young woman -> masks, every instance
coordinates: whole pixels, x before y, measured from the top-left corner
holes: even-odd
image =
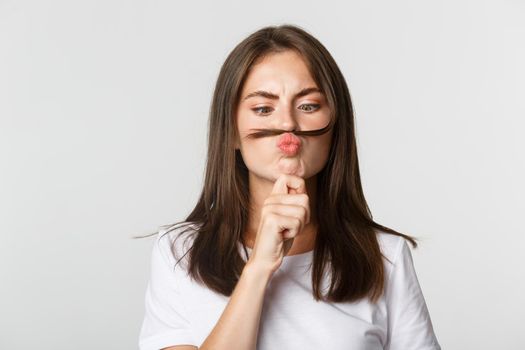
[[[145,297],[145,314],[139,340],[140,350],[177,349],[226,350],[314,349],[393,350],[440,350],[416,274],[407,241],[417,248],[415,239],[374,222],[365,200],[361,185],[354,129],[353,109],[347,85],[333,58],[322,44],[302,28],[291,25],[263,27],[249,36],[235,47],[222,66],[214,92],[210,115],[208,155],[204,187],[197,205],[184,221],[160,228],[152,253],[151,275]]]

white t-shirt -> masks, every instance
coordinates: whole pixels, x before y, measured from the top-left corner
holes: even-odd
[[[441,350],[435,335],[425,301],[414,268],[410,249],[405,238],[381,232],[377,232],[382,252],[392,261],[393,265],[384,259],[386,286],[385,292],[376,305],[364,299],[357,302],[331,303],[315,300],[312,294],[310,266],[313,260],[313,250],[302,254],[285,256],[281,265],[271,278],[266,290],[259,328],[257,350],[294,349],[307,350],[312,349],[351,350]],[[229,298],[213,291],[189,278],[181,266],[187,264],[188,253],[173,270],[176,261],[170,249],[176,235],[183,228],[178,228],[165,234],[166,229],[162,227],[153,246],[151,261],[151,273],[145,296],[145,314],[139,338],[139,350],[158,350],[165,347],[186,344],[200,347],[214,327],[227,304]],[[177,256],[181,257],[188,248],[188,243],[183,246],[186,235],[175,240]],[[242,245],[238,242],[239,252],[246,261],[246,257]],[[327,291],[329,280],[325,278],[321,291]]]

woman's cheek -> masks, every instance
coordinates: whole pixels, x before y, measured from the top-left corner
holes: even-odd
[[[261,175],[268,172],[274,162],[274,157],[275,151],[270,146],[271,142],[264,142],[268,140],[259,139],[252,142],[246,142],[244,149],[244,155],[243,155],[245,163],[248,169]]]
[[[251,144],[247,146],[247,156],[249,157],[252,164],[264,166],[269,156],[270,151],[265,143],[259,141],[263,140],[255,140],[260,142]]]

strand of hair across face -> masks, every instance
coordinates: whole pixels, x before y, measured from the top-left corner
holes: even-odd
[[[257,131],[252,133],[251,133],[246,136],[246,138],[259,138],[268,136],[272,136],[279,135],[283,133],[290,132],[298,136],[316,136],[321,135],[327,132],[332,128],[333,124],[332,119],[326,126],[320,129],[303,131],[298,130],[292,131],[277,129],[251,129]]]

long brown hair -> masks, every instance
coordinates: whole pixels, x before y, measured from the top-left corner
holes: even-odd
[[[300,27],[288,24],[264,27],[249,35],[230,52],[221,68],[215,87],[209,116],[208,147],[204,184],[198,203],[186,219],[173,224],[165,233],[178,228],[178,224],[194,226],[190,230],[195,236],[189,254],[187,273],[194,279],[203,283],[209,288],[226,296],[230,296],[246,263],[239,253],[237,242],[242,242],[248,219],[249,201],[248,170],[234,144],[237,134],[236,111],[245,78],[254,62],[268,54],[294,49],[303,57],[313,78],[325,95],[332,112],[333,126],[333,136],[328,160],[325,166],[317,175],[317,189],[316,210],[318,222],[311,277],[314,298],[318,301],[322,299],[333,302],[352,302],[368,295],[374,303],[382,295],[384,288],[384,267],[376,230],[403,237],[417,247],[416,239],[374,222],[364,196],[360,178],[354,123],[354,112],[348,87],[342,74],[329,52],[317,39]],[[320,289],[326,267],[331,271],[330,287],[326,295],[322,295]]]

